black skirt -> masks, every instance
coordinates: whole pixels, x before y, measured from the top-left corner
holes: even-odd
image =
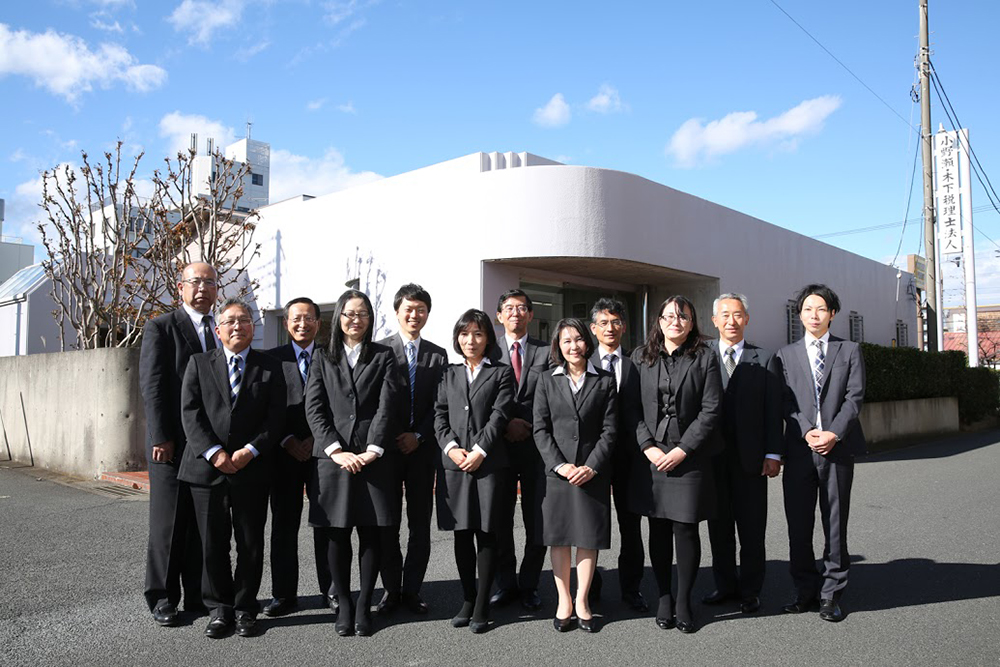
[[[610,514],[610,476],[599,475],[581,487],[573,486],[563,478],[547,475],[544,496],[541,507],[542,518],[541,525],[536,524],[536,542],[548,546],[574,546],[587,549],[601,550],[610,548],[611,535]]]

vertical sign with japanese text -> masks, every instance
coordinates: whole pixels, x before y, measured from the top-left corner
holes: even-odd
[[[949,132],[939,131],[934,138],[935,193],[937,216],[939,253],[943,262],[949,260],[948,255],[963,253],[963,234],[971,221],[964,221],[962,214],[963,210],[962,201],[971,198],[971,185],[967,179],[960,178],[960,174],[969,172],[967,168],[960,169],[960,164],[968,160],[968,152],[964,149],[958,131]]]

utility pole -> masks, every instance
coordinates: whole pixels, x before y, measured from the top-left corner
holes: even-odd
[[[928,12],[928,0],[919,0],[920,20],[920,41],[919,64],[921,115],[921,128],[924,206],[923,212],[924,226],[926,272],[925,286],[926,314],[924,329],[926,336],[926,351],[939,351],[938,338],[937,270],[936,263],[935,210],[934,203],[932,141],[930,102],[930,74]]]

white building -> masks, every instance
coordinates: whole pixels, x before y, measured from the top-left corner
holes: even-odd
[[[225,147],[224,154],[226,158],[234,161],[233,174],[245,164],[249,166],[250,172],[243,182],[243,195],[238,204],[237,210],[243,212],[266,206],[269,202],[270,168],[270,147],[268,143],[245,138]],[[206,143],[206,154],[194,157],[192,168],[193,194],[208,196],[211,191],[211,184],[219,173],[218,162],[214,154],[214,139],[208,139]],[[197,135],[192,135],[192,146],[197,148]]]
[[[34,264],[20,270],[0,285],[0,356],[15,356],[60,351],[59,329],[52,315],[55,304],[51,298],[51,281],[46,277],[41,264]]]
[[[396,331],[391,298],[400,284],[417,281],[430,291],[434,304],[425,336],[450,349],[453,322],[467,309],[474,306],[493,314],[499,294],[510,288],[522,287],[536,303],[531,333],[546,340],[561,316],[587,316],[594,301],[605,294],[619,297],[630,308],[628,347],[640,342],[661,301],[673,294],[684,294],[695,302],[702,333],[716,333],[710,321],[712,300],[721,292],[736,291],[748,295],[751,317],[747,339],[773,349],[801,336],[801,325],[789,301],[800,287],[812,282],[826,283],[839,293],[843,309],[831,326],[835,335],[883,344],[914,345],[915,308],[905,288],[911,276],[895,269],[632,174],[606,169],[566,165],[527,153],[477,153],[324,196],[295,198],[263,208],[255,240],[263,244],[261,257],[251,268],[251,276],[260,282],[256,304],[264,314],[263,343],[268,346],[284,341],[279,308],[289,299],[306,295],[324,306],[331,306],[352,280],[371,296],[378,313],[376,337]]]
[[[23,243],[22,239],[3,236],[3,225],[5,214],[5,201],[0,198],[0,285],[21,269],[33,263],[34,247]]]

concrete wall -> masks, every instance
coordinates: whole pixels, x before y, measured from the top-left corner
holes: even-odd
[[[867,441],[871,443],[958,432],[960,428],[958,406],[958,399],[954,397],[921,399],[867,403],[862,407],[861,422]]]
[[[0,450],[0,457],[6,458],[7,445],[14,460],[29,462],[33,456],[35,466],[87,477],[96,477],[101,471],[121,471],[145,469],[145,419],[138,383],[139,348],[94,350],[0,358],[0,412],[6,444]]]

